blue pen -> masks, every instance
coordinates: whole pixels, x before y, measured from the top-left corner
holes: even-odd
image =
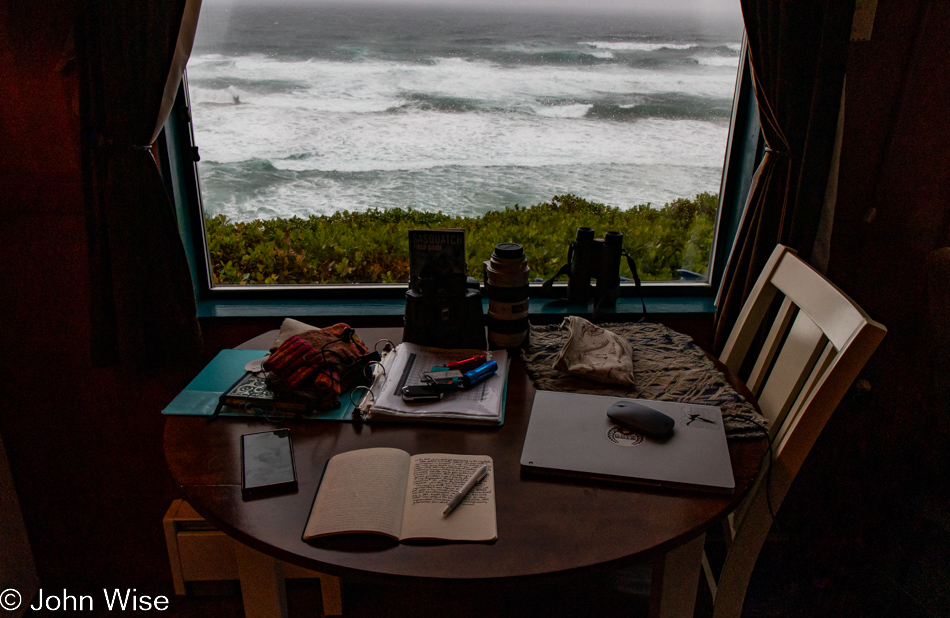
[[[483,380],[495,374],[498,368],[496,361],[491,360],[463,374],[460,379],[461,384],[463,388],[468,389]]]

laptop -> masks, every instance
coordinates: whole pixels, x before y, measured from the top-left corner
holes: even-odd
[[[535,397],[521,458],[522,471],[577,476],[595,479],[618,480],[672,487],[731,493],[735,485],[720,409],[712,406],[546,391],[538,391]],[[675,423],[672,436],[666,439],[654,439],[615,425],[606,415],[608,408],[621,399],[639,402],[672,417]]]

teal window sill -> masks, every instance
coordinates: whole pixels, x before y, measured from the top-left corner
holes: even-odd
[[[321,300],[207,300],[197,302],[198,317],[205,318],[292,317],[371,317],[390,318],[404,316],[405,299],[356,300],[352,299],[325,299]],[[645,299],[648,315],[700,315],[715,313],[714,297],[649,297]],[[569,315],[584,315],[590,313],[586,305],[570,305],[547,299],[536,298],[530,300],[529,315],[546,316]],[[605,319],[614,314],[619,319],[639,318],[642,314],[640,298],[620,298],[614,308],[604,311]],[[484,300],[483,305],[486,313],[488,300]]]

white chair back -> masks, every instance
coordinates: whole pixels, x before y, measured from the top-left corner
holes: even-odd
[[[885,327],[871,319],[865,312],[825,277],[802,260],[790,248],[779,245],[772,254],[743,308],[719,359],[737,375],[777,296],[785,296],[746,382],[770,423],[771,471],[767,462],[748,496],[729,518],[727,532],[729,548],[717,582],[705,557],[703,563],[714,598],[714,617],[740,616],[748,583],[758,555],[771,526],[772,520],[808,453],[833,412],[886,333]]]

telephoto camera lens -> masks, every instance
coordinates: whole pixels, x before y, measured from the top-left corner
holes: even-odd
[[[490,260],[484,263],[484,267],[487,295],[489,299],[488,320],[488,339],[491,346],[499,348],[511,348],[519,346],[524,342],[528,327],[528,277],[529,269],[522,245],[515,243],[503,243],[496,245]]]

